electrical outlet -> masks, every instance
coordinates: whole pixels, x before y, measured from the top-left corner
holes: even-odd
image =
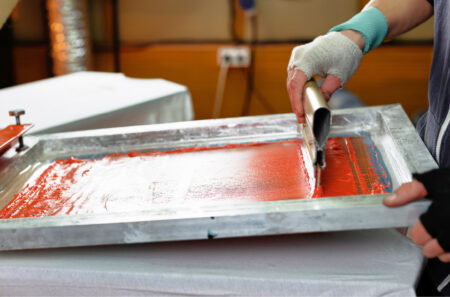
[[[219,47],[217,56],[218,60],[218,65],[223,66],[227,65],[230,67],[239,67],[244,68],[249,66],[251,58],[251,53],[249,48],[244,46],[232,46],[228,47]]]

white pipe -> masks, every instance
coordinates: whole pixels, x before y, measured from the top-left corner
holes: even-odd
[[[227,76],[229,67],[229,63],[222,63],[220,68],[219,73],[216,90],[216,92],[213,111],[213,118],[219,118],[221,114],[225,89]]]

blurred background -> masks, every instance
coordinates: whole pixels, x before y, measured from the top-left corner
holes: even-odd
[[[31,82],[67,73],[83,70],[113,72],[121,72],[130,77],[143,78],[162,78],[187,86],[192,96],[196,119],[212,118],[214,111],[214,105],[221,66],[218,51],[225,46],[241,45],[249,49],[250,63],[244,67],[231,67],[226,69],[226,77],[223,89],[223,103],[217,117],[229,117],[291,112],[288,96],[285,89],[286,69],[292,48],[328,31],[331,27],[348,19],[362,8],[366,1],[360,0],[264,0],[248,1],[226,0],[20,0],[7,23],[0,32],[0,49],[2,56],[0,78],[0,88]],[[366,55],[353,78],[347,83],[346,88],[368,105],[400,103],[411,118],[426,108],[428,77],[432,56],[433,21],[430,20],[413,31],[387,43]],[[71,51],[67,50],[67,41],[72,38]]]

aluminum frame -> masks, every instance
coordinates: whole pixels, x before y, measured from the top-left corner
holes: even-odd
[[[381,203],[385,195],[333,197],[321,199],[300,199],[264,202],[230,203],[193,203],[171,206],[156,206],[149,210],[130,213],[120,213],[58,216],[0,220],[0,250],[9,250],[114,244],[120,244],[267,235],[312,232],[401,227],[412,225],[429,205],[429,201],[421,200],[398,208],[388,208]],[[37,136],[26,136],[25,141],[31,148],[21,154],[11,150],[4,155],[0,164],[0,207],[6,204],[31,176],[40,163],[63,157],[75,156],[79,157],[98,156],[114,152],[212,145],[293,138],[299,136],[294,114],[276,115],[197,121],[74,132]],[[438,168],[435,162],[416,132],[400,105],[386,105],[333,111],[333,125],[329,136],[348,135],[370,135],[382,155],[395,188],[411,179],[411,174]]]

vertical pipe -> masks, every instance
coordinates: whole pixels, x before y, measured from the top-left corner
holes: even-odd
[[[47,47],[46,62],[46,68],[48,77],[52,77],[56,75],[54,74],[53,69],[53,61],[51,55],[51,44],[50,37],[49,18],[48,13],[49,13],[46,6],[46,0],[40,0],[40,4],[41,14],[44,21],[43,26],[43,30],[45,33],[45,42]]]
[[[232,39],[232,41],[235,45],[237,43],[238,39],[236,32],[236,9],[235,0],[229,0],[230,14],[230,35]]]
[[[113,44],[114,66],[114,71],[116,72],[120,72],[120,37],[119,26],[118,5],[118,0],[111,0],[113,24]]]
[[[247,70],[247,83],[245,97],[243,106],[242,111],[242,115],[245,116],[249,115],[252,98],[254,91],[254,83],[255,79],[254,76],[256,55],[256,50],[255,50],[257,38],[257,15],[255,9],[255,1],[246,0],[248,1],[241,0],[240,3],[242,8],[245,9],[245,18],[246,24],[250,24],[250,28],[246,28],[250,31],[249,34],[249,39],[248,44],[250,47],[251,58],[249,66]],[[244,29],[244,34],[246,31]]]
[[[88,25],[87,14],[86,0],[47,0],[47,5],[51,46],[51,54],[53,61],[53,74],[60,75],[80,71],[89,70],[91,62],[91,54]]]

